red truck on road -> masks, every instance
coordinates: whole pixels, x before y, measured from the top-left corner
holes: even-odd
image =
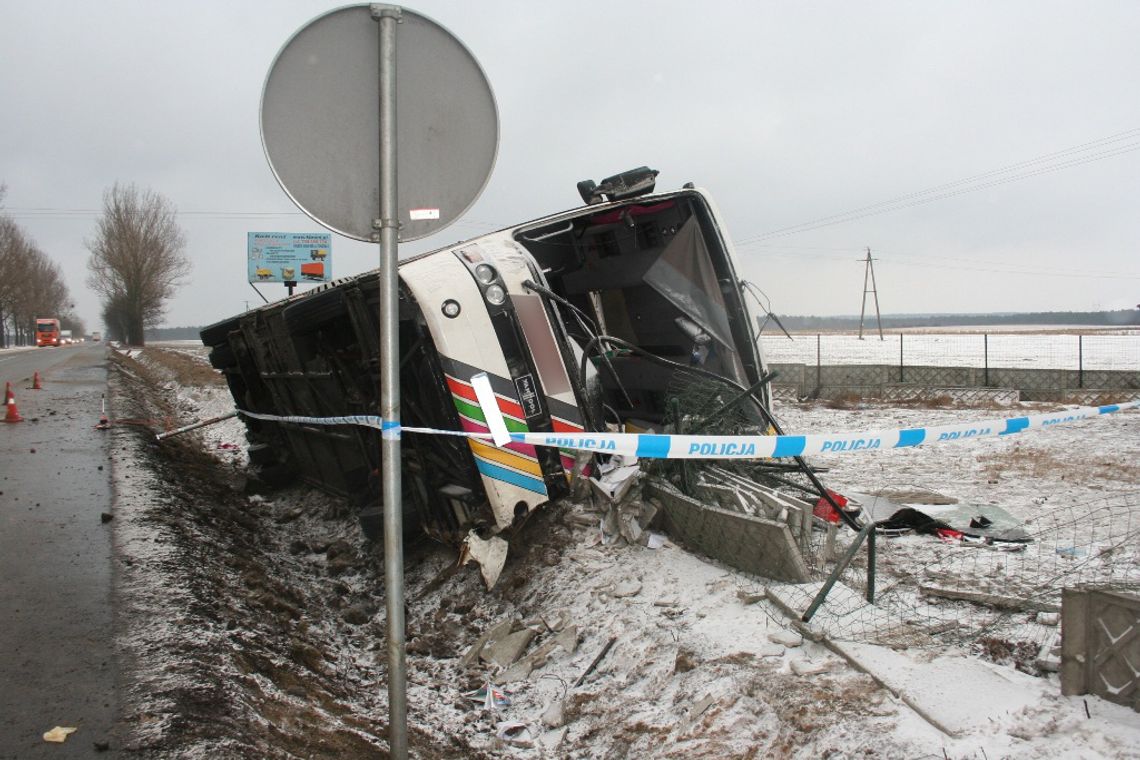
[[[60,323],[58,319],[54,318],[36,318],[35,323],[35,333],[36,343],[37,347],[52,346],[61,346],[61,338]]]

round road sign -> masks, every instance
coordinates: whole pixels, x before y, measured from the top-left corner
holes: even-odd
[[[369,4],[340,8],[316,18],[297,32],[281,49],[266,79],[261,104],[261,137],[271,169],[288,195],[305,213],[332,230],[357,240],[375,241],[373,223],[379,216],[380,143],[379,88],[379,26]],[[495,161],[498,144],[498,114],[492,90],[480,66],[462,43],[439,24],[405,8],[398,8],[401,17],[396,33],[396,77],[397,187],[400,240],[411,241],[436,233],[460,217],[482,193]]]

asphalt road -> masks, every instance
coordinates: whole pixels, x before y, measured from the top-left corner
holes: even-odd
[[[96,429],[107,379],[106,348],[99,343],[0,353],[0,384],[11,382],[22,423],[0,424],[0,759],[105,757],[118,755],[114,726],[117,711],[111,525],[101,521],[101,513],[113,511],[107,433]],[[43,734],[56,726],[79,727],[62,745],[44,742]],[[40,374],[42,390],[31,390],[34,371]]]

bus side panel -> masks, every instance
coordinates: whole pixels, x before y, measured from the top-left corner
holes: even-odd
[[[525,424],[517,414],[520,403],[512,383],[508,379],[510,373],[481,293],[468,271],[450,251],[403,263],[400,269],[401,280],[418,302],[441,360],[463,428],[468,432],[488,432],[486,421],[470,386],[471,375],[484,371],[489,375],[508,428],[514,432],[526,431]],[[472,439],[469,444],[482,479],[497,526],[503,528],[511,524],[519,512],[527,512],[550,500],[536,458],[526,451],[499,448]],[[457,301],[460,313],[452,319],[444,315],[442,307],[446,300]]]

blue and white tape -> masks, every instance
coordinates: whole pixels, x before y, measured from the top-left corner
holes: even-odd
[[[764,436],[707,436],[607,433],[588,433],[572,435],[557,433],[511,433],[511,442],[656,459],[740,459],[779,458],[837,453],[850,453],[919,446],[929,444],[1002,436],[1095,418],[1123,410],[1140,408],[1140,400],[1120,404],[1095,407],[1080,407],[1053,413],[959,424],[854,433]],[[365,415],[326,418],[270,415],[241,411],[243,415],[258,419],[304,424],[329,425],[361,425],[381,430],[383,435],[399,438],[401,432],[438,435],[450,435],[490,439],[491,435],[426,428],[401,427],[398,422]]]
[[[950,425],[853,433],[764,436],[708,436],[593,433],[577,435],[541,433],[514,433],[511,440],[530,444],[656,459],[739,459],[778,458],[835,453],[849,453],[911,447],[927,444],[1001,436],[1094,418],[1122,410],[1140,407],[1140,400],[1122,404],[1094,407],[1081,407],[1054,413]]]

